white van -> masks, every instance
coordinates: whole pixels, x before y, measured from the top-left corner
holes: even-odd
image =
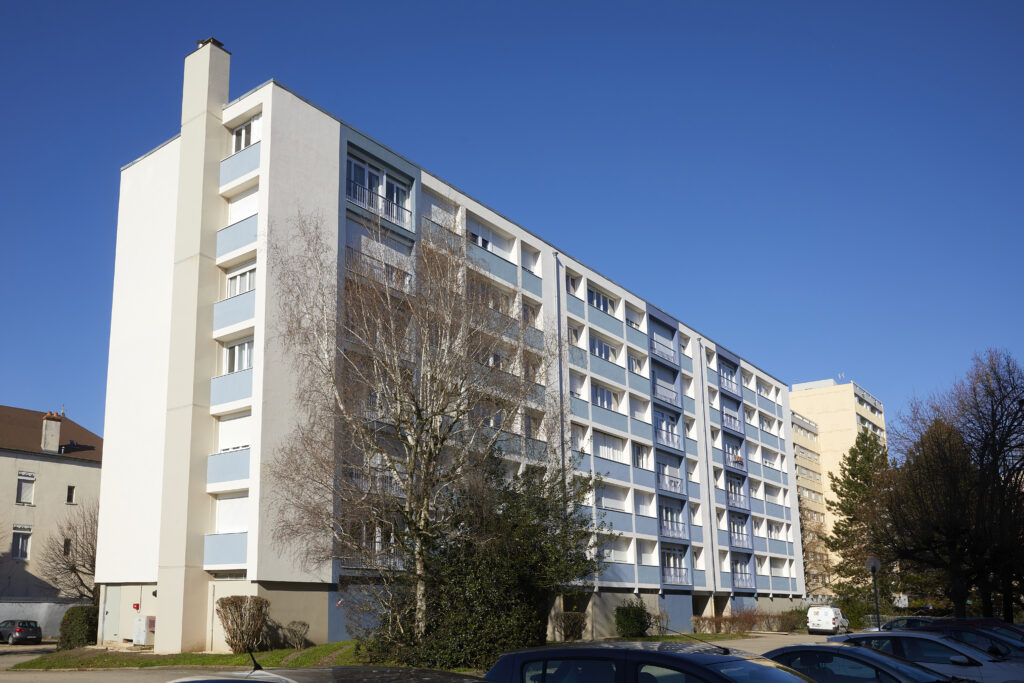
[[[850,633],[849,622],[843,615],[840,608],[826,605],[816,605],[809,608],[807,614],[807,629],[809,634],[817,633],[835,635],[841,633]]]

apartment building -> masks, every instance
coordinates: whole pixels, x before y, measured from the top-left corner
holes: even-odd
[[[99,495],[103,439],[61,414],[0,406],[0,484],[7,493],[0,505],[0,559],[0,613],[39,621],[46,636],[56,635],[64,611],[77,600],[72,596],[65,595],[48,580],[40,564],[43,549],[60,525],[82,506],[95,504]]]
[[[794,440],[807,450],[816,450],[822,478],[822,492],[825,498],[835,498],[828,478],[829,473],[838,473],[841,460],[853,445],[859,432],[866,429],[876,435],[884,443],[886,439],[884,409],[882,402],[854,382],[839,383],[832,379],[793,384],[790,394],[790,400],[793,413],[799,414],[805,421],[798,426],[805,428],[812,422],[817,428],[817,440],[805,439],[796,428],[798,423],[794,419]],[[825,532],[831,532],[835,521],[835,516],[825,508]],[[798,464],[808,466],[801,460],[807,460],[798,455]],[[830,556],[829,563],[835,559]]]
[[[272,542],[273,514],[264,468],[295,423],[295,378],[272,329],[280,288],[272,274],[297,212],[317,215],[335,238],[338,274],[347,261],[370,253],[387,267],[401,268],[430,221],[454,226],[466,238],[469,261],[507,299],[506,307],[542,337],[567,339],[570,347],[559,388],[570,407],[572,444],[582,471],[604,476],[589,511],[615,532],[603,540],[608,566],[592,586],[587,607],[592,636],[613,634],[613,607],[638,593],[678,631],[691,631],[691,616],[740,608],[787,609],[803,604],[804,580],[796,500],[788,385],[414,163],[271,80],[228,101],[229,54],[211,38],[186,58],[180,134],[122,169],[107,403],[106,475],[103,480],[97,579],[102,584],[100,641],[124,640],[135,616],[154,616],[157,652],[224,649],[214,601],[226,595],[251,594],[267,597],[276,621],[307,621],[317,642],[346,637],[336,565],[305,571]],[[387,242],[368,245],[364,223],[369,217],[387,227]]]
[[[794,410],[790,413],[796,474],[795,478],[797,491],[798,509],[801,527],[806,590],[809,597],[817,601],[827,600],[832,595],[829,556],[824,544],[826,506],[824,496],[824,479],[821,467],[821,457],[819,451],[817,423]]]

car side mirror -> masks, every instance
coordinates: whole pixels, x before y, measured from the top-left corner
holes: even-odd
[[[970,660],[965,656],[961,655],[956,655],[949,658],[950,664],[965,666],[971,664]]]

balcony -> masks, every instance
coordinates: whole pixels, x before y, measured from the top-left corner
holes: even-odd
[[[744,533],[740,533],[730,532],[729,537],[731,546],[742,548],[752,548],[751,541],[749,534]]]
[[[387,284],[392,287],[408,292],[411,287],[412,277],[410,273],[398,267],[366,254],[350,247],[346,247],[346,257],[345,266],[347,271],[361,277],[365,277],[374,281]]]
[[[258,216],[254,215],[236,222],[218,231],[216,241],[216,254],[218,258],[256,244],[258,233]]]
[[[214,485],[234,481],[245,480],[249,478],[250,451],[248,447],[209,455],[207,459],[207,485]]]
[[[684,568],[676,568],[662,567],[662,582],[668,584],[679,584],[684,585],[688,584],[687,577],[687,570]]]
[[[412,231],[411,213],[408,209],[364,186],[349,180],[347,184],[347,197],[357,205],[407,230]]]
[[[677,358],[675,350],[673,347],[658,340],[651,337],[650,344],[650,349],[653,354],[674,364],[677,364]]]
[[[721,415],[722,426],[732,430],[733,431],[742,434],[743,432],[741,422],[738,417],[723,411]]]
[[[252,370],[248,369],[211,378],[210,393],[210,402],[211,406],[231,403],[251,398],[253,381],[252,376]]]
[[[747,498],[744,494],[732,491],[728,491],[727,496],[728,504],[734,507],[744,509],[749,509],[749,506]]]
[[[251,290],[217,302],[213,306],[213,329],[218,330],[243,324],[254,319],[256,306],[255,296],[255,290]]]
[[[739,588],[750,589],[754,588],[754,577],[748,573],[739,573],[733,572],[732,577],[732,588]]]
[[[661,520],[660,525],[660,534],[667,537],[679,539],[687,539],[687,534],[685,522],[675,521]]]
[[[738,383],[733,379],[723,374],[719,374],[719,388],[729,392],[738,397],[742,398],[741,390]]]
[[[654,387],[654,396],[659,399],[678,406],[679,404],[679,395],[674,389],[664,386],[655,382]]]
[[[220,166],[219,183],[222,188],[258,169],[260,165],[260,142],[256,142],[221,161]]]
[[[204,539],[204,553],[203,560],[204,568],[223,568],[244,566],[247,559],[247,531],[237,533],[207,534]]]
[[[683,495],[683,491],[682,480],[678,477],[660,473],[657,480],[658,488],[667,491],[678,494]]]
[[[680,447],[680,442],[679,435],[663,429],[655,429],[655,439],[658,444],[670,447],[678,450]]]

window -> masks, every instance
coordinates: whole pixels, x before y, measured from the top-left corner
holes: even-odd
[[[644,445],[634,443],[632,446],[633,466],[638,468],[650,470],[651,468],[649,458],[649,449]]]
[[[66,504],[72,504],[76,503],[75,497],[76,495],[76,487],[73,485],[68,485],[67,487]]]
[[[470,242],[488,251],[490,246],[490,241],[485,237],[473,231],[469,231],[468,236]]]
[[[615,350],[607,343],[592,333],[590,336],[590,353],[609,362],[614,362],[614,358],[616,354]]]
[[[571,395],[581,399],[582,396],[583,386],[585,381],[583,376],[571,371],[570,376],[569,390]]]
[[[254,260],[228,271],[227,276],[227,281],[226,298],[233,297],[253,290],[255,286],[255,276],[256,264]]]
[[[565,683],[581,681],[591,681],[596,682],[617,680],[615,662],[607,659],[564,659],[560,660],[535,661],[526,663],[523,667],[522,674],[522,680],[527,683],[538,683],[542,680],[546,683]]]
[[[376,168],[360,159],[350,156],[347,160],[347,195],[358,204],[382,215],[393,222],[407,226],[407,211],[406,206],[409,190],[405,182],[386,172]]]
[[[628,356],[628,367],[629,371],[639,375],[643,375],[643,359],[631,353]]]
[[[253,352],[253,340],[249,339],[243,341],[237,342],[225,348],[225,374],[247,370],[252,368]]]
[[[69,556],[71,552],[71,540],[66,538],[63,541],[63,556]]]
[[[233,130],[233,153],[236,153],[246,148],[259,141],[260,137],[260,115],[256,115],[251,120],[247,121]]]
[[[594,430],[593,437],[593,442],[594,454],[599,457],[609,460],[621,462],[626,462],[626,458],[623,440]]]
[[[579,347],[582,333],[582,331],[580,327],[573,325],[569,325],[567,329],[568,340],[570,344]]]
[[[566,291],[573,296],[578,290],[580,282],[579,276],[566,272],[565,277],[565,281]]]
[[[539,309],[538,307],[523,301],[522,306],[522,319],[524,324],[533,327],[537,327],[539,315]]]
[[[29,556],[31,529],[28,527],[15,526],[13,534],[11,557],[14,559],[28,560]]]
[[[29,505],[33,504],[35,475],[30,472],[18,472],[16,503]]]
[[[615,400],[614,393],[609,389],[592,383],[592,403],[597,406],[610,410],[615,410]]]
[[[614,310],[614,305],[608,296],[592,288],[588,288],[588,303],[595,308],[609,314],[613,314]]]

